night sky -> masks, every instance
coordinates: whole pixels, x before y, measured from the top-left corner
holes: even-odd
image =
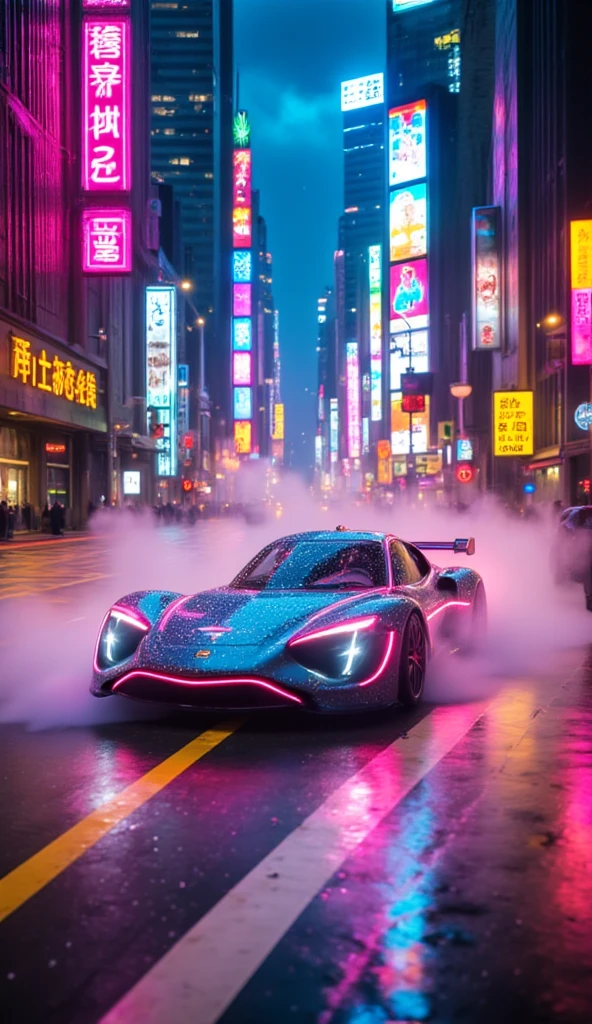
[[[280,337],[282,361],[282,395],[286,408],[287,443],[294,443],[294,463],[303,468],[312,464],[315,417],[314,392],[316,388],[316,303],[325,286],[333,283],[332,258],[337,245],[337,221],[343,209],[343,170],[340,99],[340,81],[384,70],[386,0],[235,0],[235,54],[240,76],[240,106],[248,110],[252,124],[254,186],[261,190],[262,212],[268,224],[268,244],[274,259],[274,299],[280,314]]]

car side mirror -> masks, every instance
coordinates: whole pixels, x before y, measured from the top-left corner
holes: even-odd
[[[438,580],[437,587],[438,590],[456,594],[458,590],[457,582],[452,576],[441,575]]]

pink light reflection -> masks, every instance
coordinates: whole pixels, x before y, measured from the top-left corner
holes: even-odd
[[[242,677],[223,679],[190,679],[172,676],[160,673],[138,670],[133,670],[121,677],[113,686],[113,692],[132,679],[151,679],[155,681],[193,687],[252,685],[263,688],[302,706],[303,701],[295,695],[257,677]]]

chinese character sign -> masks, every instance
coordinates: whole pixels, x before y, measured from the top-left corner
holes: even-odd
[[[83,272],[88,273],[124,273],[132,271],[131,211],[126,209],[104,209],[86,208],[82,214],[83,258]]]
[[[360,393],[358,343],[349,341],[346,345],[346,378],[347,414],[348,454],[350,458],[359,458],[361,445]]]
[[[425,99],[389,111],[389,185],[394,186],[427,177],[427,145],[426,132],[427,108]]]
[[[474,208],[472,219],[472,280],[473,284],[472,327],[473,335],[472,344],[473,350],[492,350],[501,348],[501,316],[499,208],[494,207]]]
[[[82,61],[83,114],[82,119],[82,187],[88,191],[104,191],[115,192],[128,191],[131,186],[131,139],[130,126],[131,104],[130,49],[130,21],[128,17],[85,17],[83,25]]]
[[[62,359],[57,354],[49,355],[47,349],[43,348],[34,352],[30,341],[12,335],[11,376],[21,383],[74,404],[81,405],[93,410],[97,410],[98,388],[95,373],[78,367],[69,360]]]
[[[592,289],[592,220],[578,220],[571,222],[570,228],[571,240],[571,286],[575,289]]]
[[[374,423],[382,418],[382,249],[381,245],[369,246],[369,295],[370,317],[370,365],[371,387],[371,418]]]
[[[147,369],[147,402],[150,434],[157,441],[157,474],[161,477],[175,476],[177,469],[177,419],[176,400],[177,396],[176,351],[176,294],[174,286],[154,286],[146,288],[146,347]]]
[[[249,249],[252,243],[252,220],[251,197],[252,165],[252,155],[250,149],[238,149],[233,151],[233,248],[238,249]]]
[[[384,75],[380,73],[375,75],[360,78],[343,82],[341,86],[341,111],[353,110],[384,102]]]
[[[574,365],[592,365],[592,220],[571,221],[571,341],[572,361]]]
[[[273,431],[272,440],[284,441],[284,405],[280,403],[274,405]]]
[[[494,393],[494,422],[493,427],[495,456],[523,456],[532,455],[534,450],[533,405],[533,391],[500,391]]]

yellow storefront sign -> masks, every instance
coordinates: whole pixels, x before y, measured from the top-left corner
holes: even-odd
[[[494,393],[494,421],[493,425],[494,447],[494,456],[516,457],[533,455],[534,449],[533,398],[533,391],[499,391]]]
[[[22,384],[46,392],[70,402],[97,410],[97,379],[94,373],[77,367],[69,360],[62,360],[57,354],[49,359],[45,347],[35,353],[29,340],[12,335],[11,366],[11,376]]]
[[[284,404],[274,404],[274,418],[273,435],[272,439],[278,441],[284,441]]]
[[[570,228],[571,232],[571,286],[575,289],[592,289],[592,220],[576,220],[571,222]]]

